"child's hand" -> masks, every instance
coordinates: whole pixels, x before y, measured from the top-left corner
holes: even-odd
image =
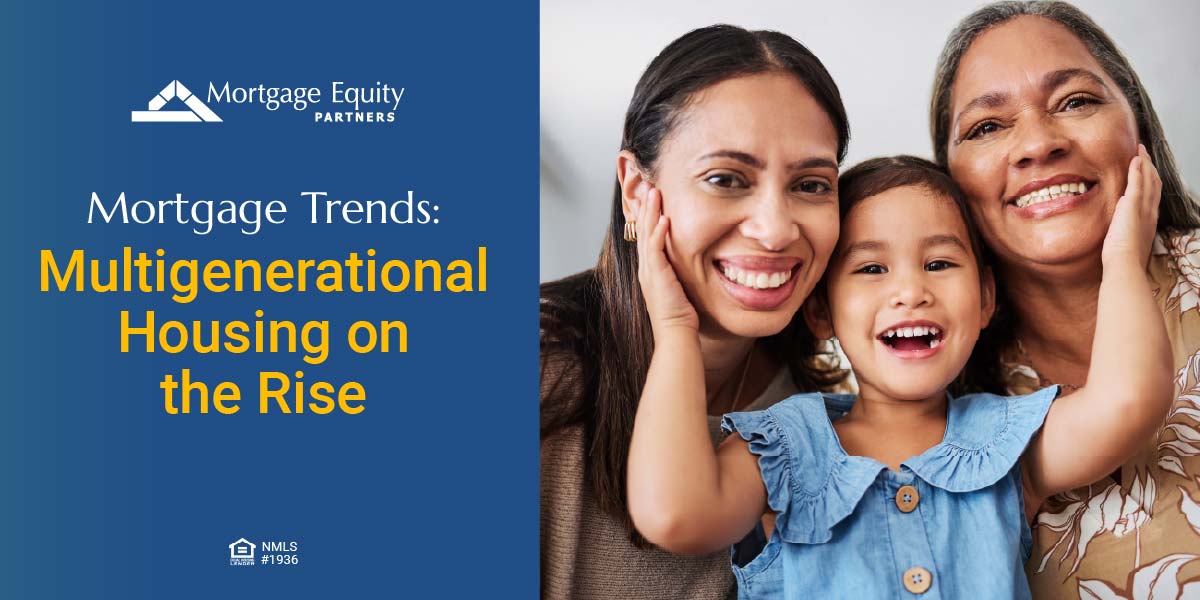
[[[1127,261],[1146,267],[1158,219],[1158,210],[1162,186],[1160,177],[1144,146],[1139,145],[1139,152],[1130,164],[1125,194],[1118,199],[1113,217],[1103,245],[1102,260],[1105,265],[1118,264],[1113,261]]]
[[[681,326],[698,332],[699,322],[698,315],[686,296],[677,276],[666,255],[666,242],[670,225],[669,218],[661,213],[661,193],[655,188],[651,188],[646,201],[639,206],[636,220],[638,260],[638,277],[656,338],[663,327]]]

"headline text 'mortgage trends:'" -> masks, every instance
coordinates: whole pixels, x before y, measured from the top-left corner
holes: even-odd
[[[206,235],[212,232],[214,225],[240,225],[240,232],[248,236],[259,233],[264,222],[277,225],[286,222],[287,205],[279,200],[262,201],[258,200],[186,200],[182,193],[177,193],[174,199],[156,201],[140,199],[128,203],[125,192],[121,192],[107,207],[98,193],[92,192],[89,204],[87,222],[150,224],[163,224],[169,221],[183,225],[194,225],[191,229],[196,235]],[[330,198],[327,192],[300,192],[309,206],[310,224],[344,223],[349,224],[439,224],[439,220],[432,215],[440,208],[427,200],[416,200],[413,191],[409,190],[406,198],[391,201],[343,199]]]

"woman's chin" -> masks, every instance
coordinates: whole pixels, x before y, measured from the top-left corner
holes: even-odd
[[[1018,223],[1003,234],[1004,242],[996,246],[1002,257],[1010,261],[1051,266],[1099,260],[1108,226],[1107,220],[1093,219],[1066,219],[1033,223]]]
[[[744,338],[759,338],[772,336],[778,334],[788,326],[797,310],[781,310],[771,311],[752,311],[736,310],[707,319],[708,327],[704,327],[710,335],[717,336],[728,335]]]

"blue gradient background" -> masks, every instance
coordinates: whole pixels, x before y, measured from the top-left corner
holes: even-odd
[[[533,597],[537,594],[536,502],[537,8],[536,3],[365,5],[354,3],[5,4],[0,10],[2,194],[3,374],[0,450],[4,486],[0,501],[0,598],[260,598]],[[91,258],[117,257],[125,244],[147,253],[164,247],[168,258],[336,258],[375,247],[381,257],[473,259],[477,245],[489,247],[486,294],[205,294],[186,306],[157,294],[39,293],[38,251],[84,249]],[[311,111],[267,111],[259,105],[210,104],[224,124],[130,124],[128,115],[174,78],[204,98],[208,82],[322,87],[322,109],[329,110],[329,81],[363,84],[384,81],[408,88],[392,125],[313,125]],[[159,320],[252,320],[260,307],[268,319],[331,320],[331,357],[314,367],[289,354],[119,353],[119,311],[157,310]],[[280,199],[289,205],[288,222],[247,237],[226,226],[203,238],[178,225],[87,225],[86,208],[93,190],[110,199],[123,191],[135,198]],[[257,414],[257,372],[304,370],[306,382],[359,380],[367,390],[366,412],[358,416]],[[327,191],[335,198],[401,200],[410,189],[439,205],[440,225],[310,225],[300,191]],[[244,391],[238,415],[166,415],[157,384],[164,374],[185,368],[209,383],[234,380]],[[400,319],[409,325],[409,353],[355,355],[345,346],[344,331],[354,319]],[[231,567],[226,544],[238,539],[299,541],[300,566]]]

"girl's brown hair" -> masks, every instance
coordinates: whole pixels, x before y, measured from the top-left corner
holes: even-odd
[[[952,201],[965,226],[971,251],[974,255],[978,271],[981,277],[990,270],[992,255],[983,242],[972,216],[966,196],[945,170],[933,162],[914,156],[900,155],[872,159],[862,162],[842,174],[839,179],[839,196],[841,217],[844,222],[852,209],[865,199],[899,187],[914,186],[925,188],[936,195]],[[980,376],[993,377],[1000,373],[983,373],[978,370],[965,369],[950,387],[950,391],[957,395],[983,390],[993,383],[992,379],[980,380]],[[994,319],[980,334],[980,341],[995,333],[988,333],[996,323]],[[978,341],[970,359],[974,361],[981,345]]]

